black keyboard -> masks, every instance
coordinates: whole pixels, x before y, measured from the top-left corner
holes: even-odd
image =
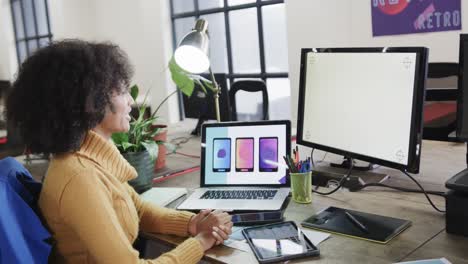
[[[278,190],[209,190],[202,195],[200,199],[242,199],[267,200],[271,200],[276,194]]]

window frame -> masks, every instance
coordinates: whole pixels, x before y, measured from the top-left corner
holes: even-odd
[[[170,7],[172,38],[174,51],[178,46],[175,29],[175,21],[178,19],[194,17],[195,20],[204,15],[223,13],[224,17],[226,38],[227,60],[228,71],[226,74],[230,86],[235,79],[246,78],[250,78],[261,79],[266,82],[270,78],[289,78],[289,72],[267,72],[266,69],[265,56],[264,33],[262,11],[262,7],[277,4],[284,4],[284,0],[256,0],[255,2],[231,6],[228,5],[228,0],[223,0],[223,7],[212,8],[201,10],[200,11],[198,3],[204,0],[193,0],[194,7],[194,11],[178,13],[174,14],[174,0],[169,0]],[[232,47],[229,12],[237,10],[247,9],[249,8],[256,8],[257,14],[257,21],[259,42],[260,68],[260,73],[233,73]],[[179,92],[178,102],[179,100],[179,112],[180,120],[183,120],[183,115],[182,96]]]
[[[29,48],[28,42],[36,40],[36,49],[41,48],[40,41],[41,39],[48,38],[48,41],[51,42],[53,36],[50,25],[49,6],[48,0],[37,0],[38,1],[44,1],[45,15],[47,27],[47,34],[39,35],[38,21],[37,17],[36,6],[36,0],[32,0],[30,0],[32,9],[34,26],[34,34],[31,36],[27,36],[27,25],[25,15],[24,0],[9,0],[10,4],[12,19],[13,26],[15,38],[15,44],[17,56],[18,64],[22,64],[20,53],[20,45],[24,42],[26,49],[26,53],[24,59],[30,56],[34,51]],[[16,24],[16,16],[14,8],[14,3],[18,1],[20,6],[21,12],[21,19],[23,26],[24,35],[22,38],[18,38],[18,26],[20,26]]]

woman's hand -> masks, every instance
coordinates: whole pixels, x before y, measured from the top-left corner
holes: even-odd
[[[203,231],[199,233],[194,237],[200,242],[200,243],[205,251],[211,248],[215,245],[219,245],[219,244],[223,243],[224,240],[228,239],[228,238],[231,233],[232,223],[226,225],[226,226],[222,225],[218,227],[213,227],[213,232]]]
[[[219,227],[214,226],[213,229],[212,234],[214,238],[215,236],[216,241],[216,245],[222,244],[224,241],[228,239],[230,234],[232,234],[232,228],[233,224],[232,222],[227,224],[218,226]]]
[[[201,243],[206,250],[210,248],[216,244],[217,245],[221,244],[224,240],[228,239],[229,236],[232,232],[232,228],[233,224],[231,220],[231,216],[226,213],[219,210],[212,211],[210,210],[202,210],[199,214],[195,215],[189,222],[189,233],[197,238]]]
[[[199,212],[198,214],[191,218],[190,223],[189,221],[188,231],[191,236],[194,236],[203,231],[209,232],[213,232],[213,227],[218,227],[222,225],[229,227],[229,232],[232,225],[231,216],[223,211],[217,210],[211,211],[210,209],[206,209]]]
[[[188,233],[192,236],[194,236],[198,234],[197,230],[197,226],[199,222],[207,216],[211,211],[210,209],[206,209],[202,210],[196,215],[191,218],[189,222],[188,229]]]
[[[206,251],[215,245],[216,241],[212,234],[203,232],[195,236],[195,239],[199,241],[204,251]]]

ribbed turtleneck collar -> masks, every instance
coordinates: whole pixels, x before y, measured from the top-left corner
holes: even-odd
[[[123,182],[136,178],[137,174],[135,170],[120,153],[115,145],[109,140],[104,139],[104,138],[93,131],[89,131],[86,136],[77,154],[85,157],[92,160],[97,163],[101,166],[108,171],[120,181]]]

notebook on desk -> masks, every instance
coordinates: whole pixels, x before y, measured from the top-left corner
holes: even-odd
[[[197,189],[181,204],[176,208],[184,210],[219,209],[230,211],[275,210],[279,210],[290,193],[287,167],[279,164],[281,156],[290,155],[290,121],[286,120],[282,121],[273,121],[243,122],[228,122],[205,124],[202,127],[201,154],[201,175],[200,182],[201,188]]]
[[[187,194],[187,189],[185,188],[162,187],[161,187],[154,187],[149,190],[141,194],[140,193],[140,198],[144,201],[146,201],[158,206],[165,207],[170,204],[170,203]]]
[[[303,221],[302,226],[329,232],[367,240],[379,243],[386,243],[410,226],[411,222],[407,220],[372,214],[330,206],[317,214]]]

